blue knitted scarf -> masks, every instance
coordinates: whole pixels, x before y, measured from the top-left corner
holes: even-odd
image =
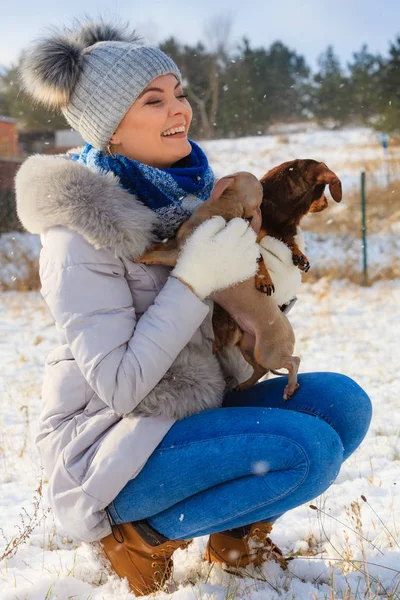
[[[140,200],[159,215],[159,226],[155,233],[162,239],[173,237],[178,228],[196,209],[203,201],[209,198],[215,181],[214,175],[205,155],[199,146],[189,139],[192,149],[191,154],[175,163],[172,167],[159,169],[152,167],[118,154],[113,157],[87,144],[80,154],[72,156],[72,160],[87,166],[90,170],[101,173],[113,172],[117,177],[121,186]]]

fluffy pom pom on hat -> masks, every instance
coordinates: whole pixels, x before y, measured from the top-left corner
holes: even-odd
[[[129,32],[127,28],[107,24],[102,21],[89,21],[73,29],[53,30],[51,34],[34,42],[23,54],[20,72],[23,87],[33,98],[51,108],[57,108],[61,110],[69,124],[82,135],[85,141],[98,149],[105,150],[113,133],[131,106],[149,83],[159,76],[172,73],[181,81],[181,73],[172,59],[156,47],[142,45],[134,32]]]

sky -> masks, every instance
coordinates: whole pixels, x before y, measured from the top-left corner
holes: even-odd
[[[128,20],[145,39],[146,43],[157,44],[173,35],[182,43],[193,44],[200,40],[207,45],[206,28],[210,19],[222,15],[230,17],[232,24],[229,41],[232,49],[245,35],[249,40],[252,47],[269,47],[274,41],[279,40],[303,56],[314,71],[317,67],[317,56],[332,44],[343,65],[352,59],[353,52],[358,51],[365,42],[371,51],[387,56],[390,43],[400,35],[400,0],[180,0],[115,0],[111,2],[103,0],[45,0],[0,0],[0,65],[7,67],[16,62],[22,49],[48,26],[70,25],[74,19],[86,16]]]

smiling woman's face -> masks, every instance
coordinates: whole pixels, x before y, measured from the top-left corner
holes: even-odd
[[[127,112],[110,140],[118,153],[147,165],[159,168],[167,168],[180,159],[190,154],[192,148],[187,136],[192,117],[192,108],[183,93],[182,86],[172,73],[155,78],[145,89]],[[171,135],[165,134],[179,127],[181,132]]]

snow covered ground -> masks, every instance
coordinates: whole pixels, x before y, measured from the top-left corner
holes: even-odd
[[[284,573],[274,564],[266,565],[256,579],[251,572],[243,579],[228,575],[215,566],[211,569],[201,558],[207,538],[196,538],[187,551],[175,552],[174,588],[168,593],[160,592],[156,598],[180,600],[298,600],[400,598],[400,469],[399,350],[400,326],[399,305],[400,279],[378,282],[368,288],[322,277],[316,284],[302,284],[298,301],[290,316],[297,338],[296,353],[302,357],[301,371],[337,371],[351,376],[366,389],[374,405],[373,422],[362,445],[344,465],[336,481],[326,493],[314,502],[319,510],[312,510],[308,504],[286,514],[274,527],[273,538],[285,553],[299,556],[290,563],[289,573]],[[40,409],[40,396],[45,356],[58,342],[51,317],[39,293],[0,292],[0,554],[9,556],[0,562],[0,600],[127,600],[132,597],[125,582],[109,574],[91,545],[74,543],[49,511],[46,499],[46,483],[34,443]],[[317,132],[216,141],[203,144],[217,175],[247,169],[260,176],[271,166],[296,157],[321,159],[336,170],[350,187],[357,181],[364,157],[376,161],[378,177],[386,177],[378,135],[368,130],[358,129],[339,132]],[[10,234],[0,237],[0,282],[9,284],[25,277],[22,255],[36,258],[40,247],[38,237]],[[315,269],[326,260],[361,262],[361,247],[354,241],[345,246],[342,239],[308,234],[309,257]],[[399,262],[400,247],[396,228],[387,236],[378,236],[371,244],[371,260],[378,270],[391,251],[392,260]]]
[[[175,555],[175,600],[202,599],[224,600],[238,587],[235,598],[249,600],[285,598],[304,600],[329,598],[333,584],[338,598],[346,597],[345,590],[351,588],[355,598],[362,598],[367,586],[372,586],[368,598],[375,598],[376,588],[384,599],[395,589],[400,593],[400,435],[398,348],[400,322],[398,308],[400,281],[380,282],[369,288],[323,279],[316,284],[304,284],[291,317],[297,338],[297,352],[302,357],[301,370],[332,370],[350,375],[368,391],[374,406],[374,416],[368,435],[361,447],[344,465],[336,481],[326,493],[315,502],[322,512],[313,510],[306,505],[289,512],[276,524],[273,537],[286,553],[298,553],[303,555],[290,563],[290,573],[284,574],[274,563],[264,568],[265,583],[248,577],[242,580],[225,574],[216,565],[212,570],[200,559],[206,543],[206,537],[196,539],[187,551],[178,551]],[[57,341],[51,318],[39,293],[4,292],[0,297],[0,315],[2,368],[0,378],[0,556],[8,543],[33,521],[33,532],[14,557],[0,563],[0,600],[126,600],[130,597],[123,581],[108,576],[90,545],[76,545],[47,510],[44,481],[43,497],[36,492],[41,477],[40,462],[34,444],[40,405],[40,392],[44,358]],[[159,599],[172,597],[160,592]],[[361,512],[361,521],[357,518],[358,504]],[[360,499],[365,494],[368,504]]]

